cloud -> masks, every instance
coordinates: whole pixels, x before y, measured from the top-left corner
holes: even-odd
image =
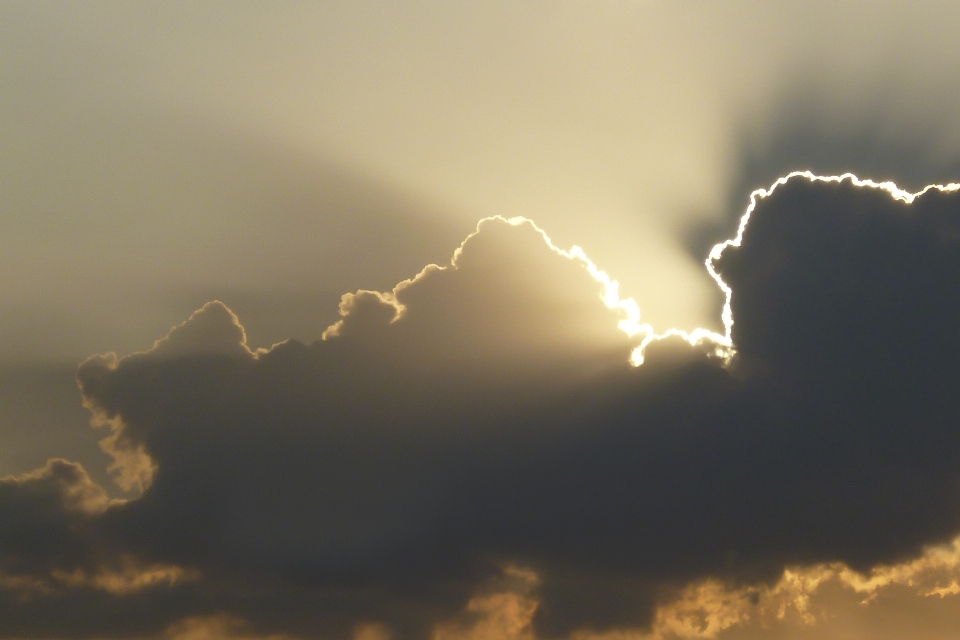
[[[912,637],[945,637],[953,633],[958,621],[955,604],[948,598],[958,593],[957,578],[960,573],[960,538],[950,544],[927,548],[917,559],[895,565],[879,565],[864,575],[839,562],[787,568],[776,582],[767,585],[734,587],[715,580],[707,580],[689,585],[659,607],[650,630],[620,630],[601,634],[591,633],[574,634],[581,640],[664,640],[668,638],[743,640],[749,638],[847,638],[851,637],[902,638],[904,627],[910,626]],[[501,606],[498,616],[506,615],[510,609]],[[891,611],[902,618],[891,624]]]
[[[954,83],[927,84],[921,74],[908,74],[889,66],[885,71],[872,70],[844,80],[824,74],[822,66],[797,69],[781,78],[782,86],[767,99],[760,99],[753,117],[742,114],[738,119],[731,168],[722,209],[687,225],[685,236],[692,256],[699,258],[732,233],[743,212],[743,204],[758,185],[768,185],[795,170],[808,170],[818,175],[839,175],[848,172],[877,181],[894,181],[899,187],[913,191],[933,182],[949,183],[960,175],[960,156],[956,153],[957,128],[955,120],[944,108],[955,102],[958,88]]]
[[[94,481],[104,485],[112,484],[104,469],[109,460],[97,446],[96,435],[86,428],[90,415],[79,401],[80,397],[76,382],[76,361],[70,362],[32,364],[20,362],[0,364],[0,438],[4,444],[0,452],[0,476],[19,474],[43,466],[50,457],[62,457],[81,463]]]
[[[108,501],[102,488],[92,483],[85,471],[77,464],[58,459],[51,459],[45,467],[24,475],[0,479],[0,557],[5,575],[30,575],[61,566],[80,566],[92,552],[92,542],[89,538],[92,520],[107,508]]]
[[[910,561],[960,532],[960,404],[956,399],[960,345],[960,193],[933,188],[915,197],[848,177],[827,180],[796,174],[755,195],[741,235],[711,257],[710,265],[729,290],[731,354],[709,340],[670,336],[648,342],[642,367],[627,362],[644,333],[629,335],[618,326],[632,311],[616,301],[594,265],[575,252],[561,252],[530,221],[484,220],[444,267],[433,265],[389,291],[344,295],[340,320],[312,345],[290,341],[252,352],[236,317],[222,303],[209,303],[146,352],[91,357],[77,374],[86,405],[113,430],[109,445],[121,477],[141,478],[142,496],[89,509],[83,470],[64,462],[8,483],[0,508],[11,510],[0,545],[0,574],[20,581],[0,582],[0,635],[178,636],[221,627],[239,636],[549,637],[633,631],[682,635],[684,621],[711,608],[698,632],[726,633],[755,608],[785,596],[785,568],[863,592],[874,567]],[[17,538],[36,520],[40,532],[23,551]],[[57,580],[55,595],[16,585]],[[137,575],[124,583],[91,577]]]
[[[335,316],[339,294],[361,286],[386,288],[431,260],[440,260],[475,225],[476,217],[330,154],[252,135],[196,115],[109,101],[88,82],[75,87],[101,96],[93,102],[75,95],[48,96],[11,110],[3,101],[25,99],[12,93],[0,98],[1,127],[21,159],[0,158],[0,171],[11,177],[2,229],[11,247],[0,257],[3,273],[23,275],[4,279],[0,311],[0,351],[5,362],[76,359],[107,347],[133,350],[216,295],[223,298],[243,317],[252,343],[266,346],[294,335],[312,341]],[[44,71],[24,68],[13,75],[42,80]],[[55,56],[55,68],[78,54],[68,49]]]

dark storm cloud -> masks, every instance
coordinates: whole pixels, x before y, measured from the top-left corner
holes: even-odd
[[[91,546],[87,540],[92,517],[101,513],[107,506],[107,499],[102,489],[91,481],[85,471],[78,464],[52,458],[45,467],[19,477],[0,479],[0,564],[7,575],[42,575],[45,571],[68,566],[73,568],[91,560]]]
[[[761,124],[741,124],[738,145],[742,166],[737,177],[738,186],[744,190],[737,198],[743,197],[759,185],[766,185],[792,170],[805,169],[820,175],[837,175],[847,172],[879,181],[892,180],[904,189],[919,190],[929,183],[954,181],[960,169],[960,159],[951,143],[957,134],[948,106],[960,95],[960,86],[949,82],[941,83],[918,105],[914,93],[919,87],[902,74],[892,73],[854,81],[849,92],[843,93],[817,73],[796,76],[777,97]],[[741,206],[740,201],[731,204],[735,209]]]
[[[619,316],[600,301],[601,287],[580,263],[552,250],[533,226],[489,219],[465,242],[451,267],[431,267],[388,293],[363,292],[343,298],[343,322],[312,346],[290,341],[267,351],[250,351],[236,317],[220,303],[210,303],[148,352],[88,359],[77,374],[87,404],[113,430],[123,465],[148,458],[154,469],[141,498],[95,511],[67,500],[74,486],[85,486],[82,471],[61,461],[32,477],[6,480],[2,510],[20,510],[0,541],[0,558],[25,558],[16,574],[22,582],[57,575],[113,575],[128,565],[128,587],[105,595],[95,579],[61,581],[49,592],[8,584],[0,601],[0,635],[121,635],[157,633],[186,616],[228,614],[246,619],[255,631],[320,636],[349,636],[358,623],[383,623],[401,637],[424,637],[436,624],[461,614],[469,597],[505,579],[504,567],[532,568],[538,577],[535,629],[544,636],[649,624],[654,607],[671,589],[705,576],[749,585],[776,579],[785,565],[841,560],[858,569],[906,558],[960,531],[960,364],[960,194],[929,191],[908,205],[884,190],[795,177],[758,201],[739,247],[728,247],[715,266],[730,288],[737,354],[729,364],[677,338],[653,343],[638,369],[625,364],[634,344],[615,328]],[[58,603],[56,623],[45,616],[32,627],[25,612],[49,610]],[[133,575],[152,568],[168,578],[139,585]],[[16,537],[30,525],[37,532],[25,552]]]
[[[839,175],[847,172],[877,181],[892,181],[902,188],[915,191],[931,183],[948,183],[960,177],[960,159],[954,143],[957,133],[954,118],[948,107],[957,101],[960,89],[955,83],[939,83],[933,88],[922,88],[909,78],[890,70],[886,75],[875,73],[872,78],[844,82],[842,88],[824,79],[822,73],[793,74],[758,122],[743,116],[735,129],[734,152],[735,171],[729,180],[726,199],[719,220],[712,225],[700,220],[686,232],[687,245],[696,258],[706,254],[712,245],[729,236],[742,212],[743,204],[758,185],[767,185],[792,171],[806,170],[818,175]],[[916,96],[925,92],[932,93],[919,102]]]
[[[127,352],[143,346],[210,299],[220,298],[242,316],[251,343],[264,347],[293,336],[312,342],[336,318],[339,295],[362,286],[386,289],[430,261],[443,259],[476,223],[474,214],[455,222],[449,208],[344,162],[184,114],[122,108],[106,116],[77,96],[33,98],[19,120],[8,118],[9,91],[0,97],[0,130],[8,152],[0,154],[0,234],[4,241],[0,263],[0,476],[25,472],[56,456],[82,462],[93,478],[103,483],[104,459],[94,436],[85,427],[90,415],[79,405],[75,377],[76,363],[91,353],[111,349]],[[24,72],[16,78],[28,84],[44,74]],[[14,81],[0,72],[0,84]]]

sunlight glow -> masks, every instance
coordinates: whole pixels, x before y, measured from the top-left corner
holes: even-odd
[[[848,180],[856,187],[878,189],[886,191],[895,199],[911,204],[916,198],[933,189],[943,192],[951,192],[960,190],[960,183],[950,183],[946,185],[932,184],[915,193],[911,193],[899,188],[895,183],[888,181],[879,183],[868,179],[862,179],[851,173],[831,176],[820,176],[808,171],[793,171],[778,179],[767,189],[760,188],[753,191],[750,196],[750,203],[740,220],[736,237],[718,244],[713,247],[704,263],[710,275],[724,293],[725,300],[721,317],[725,330],[724,336],[719,336],[719,344],[733,352],[732,333],[733,320],[731,306],[732,290],[722,279],[714,268],[714,261],[720,258],[724,250],[731,246],[736,247],[741,246],[743,235],[751,216],[759,200],[768,197],[774,193],[777,188],[784,185],[793,178],[802,177],[812,182],[823,182],[838,183]],[[642,362],[642,348],[641,344],[640,362]]]
[[[733,317],[731,307],[732,290],[722,279],[713,265],[728,247],[739,247],[749,220],[759,201],[773,194],[776,189],[794,178],[802,177],[812,182],[824,182],[839,183],[847,180],[856,187],[884,190],[894,198],[909,204],[928,191],[933,189],[943,192],[952,192],[960,190],[960,183],[950,183],[946,185],[932,184],[915,193],[905,191],[892,182],[877,182],[867,179],[862,179],[851,173],[831,176],[819,176],[807,170],[792,172],[778,179],[768,188],[755,189],[751,194],[749,205],[740,219],[736,236],[713,246],[704,263],[709,274],[723,292],[725,299],[721,315],[724,331],[722,335],[704,328],[696,328],[689,332],[674,327],[657,334],[649,324],[641,323],[639,305],[631,298],[619,298],[619,283],[597,267],[578,246],[574,246],[568,251],[562,250],[553,243],[544,231],[529,219],[518,217],[507,220],[510,224],[518,225],[526,221],[533,225],[552,249],[565,257],[580,261],[591,275],[605,288],[601,298],[609,308],[619,311],[624,317],[618,324],[619,328],[631,337],[642,335],[642,340],[631,354],[630,361],[635,367],[643,364],[645,348],[653,342],[669,337],[680,337],[693,346],[709,342],[715,344],[714,355],[728,360],[735,351],[732,338]]]
[[[456,268],[458,259],[466,243],[479,232],[484,221],[493,220],[516,226],[530,224],[552,251],[568,259],[579,262],[604,289],[600,296],[606,306],[620,315],[618,328],[631,338],[637,337],[640,341],[631,353],[629,360],[633,366],[640,366],[644,361],[645,349],[653,342],[672,337],[682,338],[692,346],[709,345],[715,357],[729,360],[735,352],[732,336],[733,318],[731,303],[733,292],[716,271],[714,264],[728,247],[739,247],[751,216],[759,201],[770,196],[780,187],[795,178],[803,178],[813,182],[838,183],[848,181],[855,187],[884,190],[893,198],[909,204],[929,190],[952,192],[960,190],[960,183],[932,184],[915,193],[905,191],[892,182],[879,182],[860,178],[851,173],[831,176],[820,176],[807,170],[792,172],[778,179],[769,187],[756,189],[750,195],[750,202],[744,214],[740,218],[736,236],[713,246],[704,262],[707,271],[724,295],[721,319],[724,329],[723,335],[702,327],[688,331],[672,327],[658,334],[649,323],[642,322],[639,304],[631,297],[621,298],[619,283],[598,267],[579,246],[574,245],[568,251],[558,247],[545,232],[532,219],[521,216],[507,218],[497,215],[481,219],[476,228],[455,251],[450,266],[427,265],[416,277],[400,282],[390,294],[364,290],[344,295],[341,305],[341,316],[346,316],[359,296],[372,295],[395,308],[394,322],[403,317],[407,309],[397,300],[396,293],[434,270],[444,270],[450,267]],[[343,320],[326,329],[322,339],[337,335]]]

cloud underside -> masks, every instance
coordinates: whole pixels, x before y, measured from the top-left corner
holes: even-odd
[[[138,497],[112,502],[77,464],[57,459],[29,475],[0,480],[0,637],[208,637],[393,638],[643,636],[711,637],[793,624],[839,635],[870,617],[884,599],[911,598],[927,608],[960,592],[960,551],[947,545],[960,528],[960,194],[932,188],[908,202],[886,188],[795,176],[757,199],[738,246],[728,245],[711,264],[730,290],[732,357],[724,358],[713,342],[670,337],[647,344],[643,366],[630,367],[629,357],[642,338],[617,328],[629,310],[610,303],[609,289],[585,260],[558,251],[530,221],[485,219],[444,267],[430,266],[392,291],[344,295],[340,321],[312,345],[289,341],[265,350],[250,350],[238,319],[222,303],[210,303],[144,353],[91,357],[77,372],[84,402],[110,434],[103,445],[114,457],[116,478]],[[845,613],[826,618],[818,610],[831,602]]]

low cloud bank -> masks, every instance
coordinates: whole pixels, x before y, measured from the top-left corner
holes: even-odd
[[[730,290],[732,358],[718,356],[715,343],[671,337],[649,343],[642,367],[628,364],[639,340],[618,329],[626,310],[604,303],[607,290],[583,261],[561,253],[529,222],[486,219],[445,267],[430,266],[389,293],[361,292],[343,297],[341,321],[311,346],[292,341],[252,351],[237,318],[222,303],[209,303],[146,352],[92,357],[77,372],[85,404],[112,432],[105,446],[115,456],[117,477],[143,494],[110,504],[78,465],[54,460],[43,470],[0,482],[0,637],[186,636],[207,627],[242,636],[421,638],[472,635],[557,637],[629,629],[669,629],[670,609],[713,593],[756,608],[775,592],[786,567],[841,567],[861,571],[909,560],[960,533],[960,297],[960,193],[932,189],[908,202],[883,188],[794,176],[756,201],[739,246],[728,246],[712,264]],[[736,606],[723,619],[740,620]]]

